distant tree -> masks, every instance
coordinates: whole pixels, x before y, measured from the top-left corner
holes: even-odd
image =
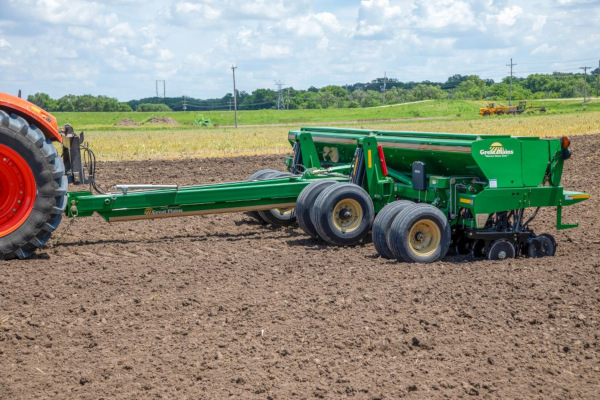
[[[443,99],[447,97],[447,93],[438,86],[419,84],[409,92],[410,98],[411,101],[428,100],[439,99]]]
[[[59,111],[68,112],[76,111],[75,102],[77,98],[77,96],[69,94],[64,96],[59,99],[58,100],[58,107]]]
[[[58,105],[57,101],[51,98],[48,94],[44,93],[37,93],[34,95],[29,95],[27,98],[28,101],[32,103],[49,112],[58,111]]]
[[[456,88],[453,93],[453,98],[460,99],[476,99],[474,100],[482,99],[485,95],[487,86],[486,85],[486,81],[482,79],[475,75],[469,75],[467,79],[461,82]]]
[[[324,87],[319,90],[319,100],[324,108],[334,107],[339,108],[343,108],[348,99],[348,91],[340,86],[333,85],[329,85]]]
[[[125,112],[129,112],[133,111],[132,107],[127,103],[121,102],[119,104],[118,102],[117,108],[115,111]]]
[[[459,74],[455,74],[447,79],[447,80],[442,86],[443,89],[452,89],[456,87],[468,79],[468,76],[464,76]]]

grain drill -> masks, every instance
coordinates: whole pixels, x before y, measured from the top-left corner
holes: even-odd
[[[495,260],[509,259],[519,256],[538,257],[555,255],[556,242],[549,233],[535,234],[530,225],[541,207],[556,207],[556,229],[577,227],[562,221],[562,208],[589,199],[588,193],[564,190],[560,183],[565,161],[571,157],[569,138],[552,139],[491,135],[409,132],[309,127],[291,131],[288,135],[293,155],[285,158],[286,171],[259,170],[244,181],[195,186],[126,184],[115,186],[111,192],[103,192],[95,182],[95,156],[69,124],[59,130],[54,116],[22,99],[0,92],[0,258],[27,258],[47,242],[63,218],[81,218],[97,214],[110,222],[235,212],[246,212],[265,223],[284,226],[296,224],[309,236],[332,245],[349,246],[359,244],[370,232],[375,249],[381,257],[406,262],[435,262],[451,252]],[[67,191],[69,185],[89,185],[90,191]],[[62,156],[57,153],[53,142],[62,143]]]

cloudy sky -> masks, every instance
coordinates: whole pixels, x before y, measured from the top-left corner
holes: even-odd
[[[21,88],[26,95],[42,91],[58,98],[66,94],[108,95],[123,100],[155,96],[155,80],[166,80],[166,96],[221,97],[232,90],[231,66],[236,64],[237,89],[250,92],[257,88],[275,88],[275,80],[299,89],[368,81],[386,75],[403,81],[444,81],[453,74],[474,74],[497,80],[508,75],[510,58],[514,58],[516,75],[525,76],[531,73],[559,71],[574,72],[583,65],[597,68],[600,57],[600,0],[270,0],[0,0],[0,90],[15,94]]]

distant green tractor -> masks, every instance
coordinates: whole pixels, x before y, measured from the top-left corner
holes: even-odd
[[[205,119],[203,115],[202,114],[198,114],[195,119],[194,122],[195,125],[202,126],[210,126],[212,125],[210,119]]]
[[[519,104],[516,106],[511,106],[507,109],[507,113],[512,115],[521,114],[525,112],[529,113],[533,113],[537,111],[541,113],[545,113],[546,112],[546,108],[542,106],[543,107],[537,106],[531,106],[533,105],[527,106],[527,101],[519,101]]]

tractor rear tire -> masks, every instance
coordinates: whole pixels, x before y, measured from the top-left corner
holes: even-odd
[[[376,250],[380,256],[386,259],[393,259],[395,258],[391,250],[387,244],[386,237],[392,223],[395,218],[401,211],[407,207],[415,204],[414,202],[405,200],[399,200],[388,204],[378,213],[374,221],[372,231],[372,240]]]
[[[358,185],[351,183],[340,183],[328,187],[318,196],[311,211],[311,219],[320,237],[325,241],[331,244],[341,246],[349,246],[358,244],[368,233],[374,220],[374,208],[372,200],[366,191]]]
[[[59,226],[66,204],[66,195],[68,184],[63,163],[51,141],[45,138],[42,132],[34,125],[30,125],[22,118],[14,114],[10,115],[0,109],[0,259],[27,258],[48,241],[52,233]]]
[[[338,181],[327,179],[322,179],[311,183],[302,190],[297,199],[296,204],[296,216],[298,224],[302,230],[314,239],[320,239],[319,235],[311,219],[311,211],[317,198],[323,190],[332,185],[339,183]]]

